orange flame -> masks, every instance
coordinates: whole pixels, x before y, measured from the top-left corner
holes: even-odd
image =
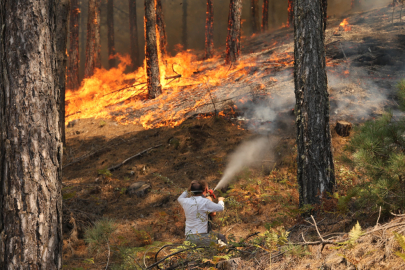
[[[339,26],[345,31],[350,31],[351,29],[351,27],[348,22],[347,19],[344,19],[340,24]]]

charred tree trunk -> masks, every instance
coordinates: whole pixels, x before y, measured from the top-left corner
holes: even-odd
[[[260,31],[259,14],[259,1],[257,0],[251,0],[251,27],[252,33],[256,33]]]
[[[71,0],[70,11],[70,20],[69,25],[70,35],[69,40],[70,38],[69,54],[67,74],[67,83],[66,88],[72,90],[76,90],[80,87],[79,74],[79,24],[80,12],[78,0]]]
[[[161,94],[162,92],[160,81],[160,74],[158,58],[158,53],[156,33],[156,17],[155,0],[145,0],[145,54],[146,60],[147,82],[148,92],[149,98],[155,98]]]
[[[109,68],[112,68],[116,66],[115,59],[115,53],[116,55],[115,49],[115,45],[114,36],[115,38],[114,31],[114,0],[108,0],[107,3],[107,17],[108,37],[108,52]]]
[[[240,52],[241,25],[242,1],[243,0],[230,0],[230,7],[228,19],[228,33],[226,43],[226,63],[234,62],[238,59]]]
[[[65,145],[66,144],[65,131],[65,101],[66,81],[66,77],[67,57],[66,52],[67,46],[68,24],[69,8],[71,0],[58,0],[56,8],[56,36],[55,43],[57,55],[55,73],[58,80],[56,86],[59,87],[60,98],[59,103],[59,124],[62,143]],[[77,30],[77,41],[78,39],[78,28]],[[77,46],[77,57],[78,55],[78,44]],[[77,79],[78,77],[78,68],[77,70]]]
[[[213,0],[207,0],[206,24],[205,29],[205,59],[211,58],[213,55],[214,44],[213,35],[213,23],[214,15],[213,4]]]
[[[182,33],[182,41],[185,51],[188,47],[188,45],[187,38],[188,38],[187,33],[188,32],[187,27],[187,9],[188,5],[187,0],[183,0],[182,11],[183,9],[182,22],[183,26]]]
[[[65,67],[66,38],[61,35],[66,34],[67,18],[63,18],[64,12],[69,10],[68,1],[62,0],[49,1],[41,0],[2,0],[0,4],[0,22],[2,26],[0,34],[0,126],[0,269],[62,269],[62,208],[61,185],[62,151],[59,116],[61,83],[60,76],[65,74]],[[65,51],[59,51],[64,47]]]
[[[327,23],[327,12],[328,0],[322,0],[322,5],[324,16],[324,31],[326,31]]]
[[[91,77],[94,73],[95,68],[101,68],[100,55],[100,9],[99,11],[100,0],[89,0],[88,11],[87,34],[86,53],[85,74],[85,78]]]
[[[335,184],[334,167],[331,145],[331,136],[329,122],[329,95],[327,89],[327,77],[326,72],[324,38],[325,40],[324,23],[324,14],[322,6],[322,0],[295,0],[294,7],[294,25],[295,45],[294,43],[295,67],[294,78],[295,82],[297,143],[298,152],[297,161],[297,177],[299,185],[300,205],[320,203],[320,198],[328,192],[332,193]]]
[[[287,27],[289,27],[293,25],[294,11],[294,0],[288,0],[288,16]]]
[[[129,0],[129,13],[130,33],[130,52],[132,64],[135,68],[140,66],[141,65],[139,53],[138,37],[137,22],[136,4],[136,0]]]
[[[162,58],[166,58],[167,54],[167,37],[165,29],[164,16],[161,0],[156,0],[156,17],[158,33],[159,41],[159,48]]]
[[[262,12],[262,23],[261,25],[262,31],[266,31],[268,28],[268,16],[269,0],[265,0],[263,1]]]
[[[80,15],[81,13],[80,19],[79,34],[80,38],[79,45],[79,53],[80,55],[79,60],[80,58],[79,65],[79,85],[84,77],[85,64],[86,54],[86,28],[87,24],[85,20],[85,12],[87,15],[87,11],[88,5],[86,5],[84,0],[80,0]]]

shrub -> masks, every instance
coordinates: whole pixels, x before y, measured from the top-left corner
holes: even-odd
[[[116,230],[116,226],[113,220],[109,219],[102,219],[95,222],[95,225],[86,229],[85,234],[85,242],[88,243],[90,251],[97,251],[97,253],[107,249],[112,233]]]

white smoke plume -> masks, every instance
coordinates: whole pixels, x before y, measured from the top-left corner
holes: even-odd
[[[275,144],[266,137],[262,137],[257,139],[250,141],[245,142],[240,145],[230,157],[228,164],[225,170],[222,178],[217,185],[214,190],[222,188],[226,186],[233,180],[235,175],[244,169],[245,167],[250,166],[262,160],[263,156],[271,150],[271,146]]]

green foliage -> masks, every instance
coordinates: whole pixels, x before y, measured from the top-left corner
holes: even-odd
[[[98,170],[98,175],[103,175],[108,178],[112,176],[112,173],[107,169],[102,169]]]
[[[97,221],[96,221],[93,227],[90,227],[86,229],[84,237],[85,237],[85,242],[88,243],[90,251],[97,251],[97,253],[102,252],[100,251],[105,250],[106,246],[109,245],[110,238],[112,234],[116,229],[116,226],[113,220],[109,219],[102,219]]]
[[[402,250],[404,250],[405,252],[405,236],[400,234],[396,232],[394,232],[395,239],[396,239],[398,244],[401,246]],[[398,251],[394,254],[396,255],[403,259],[405,262],[405,253]]]
[[[73,192],[69,193],[64,193],[62,197],[63,197],[63,200],[68,200],[76,196],[76,192]]]
[[[363,176],[363,182],[356,189],[357,196],[364,205],[378,205],[383,206],[385,210],[394,210],[405,207],[405,135],[405,119],[394,119],[392,113],[388,112],[375,120],[367,122],[358,129],[346,148],[346,154],[343,158],[346,163],[354,166]],[[401,81],[398,87],[399,91],[398,95],[405,110],[405,81]]]
[[[339,244],[342,247],[346,249],[351,248],[352,248],[356,245],[357,241],[364,233],[358,221],[356,224],[349,233],[349,239],[346,241]]]

